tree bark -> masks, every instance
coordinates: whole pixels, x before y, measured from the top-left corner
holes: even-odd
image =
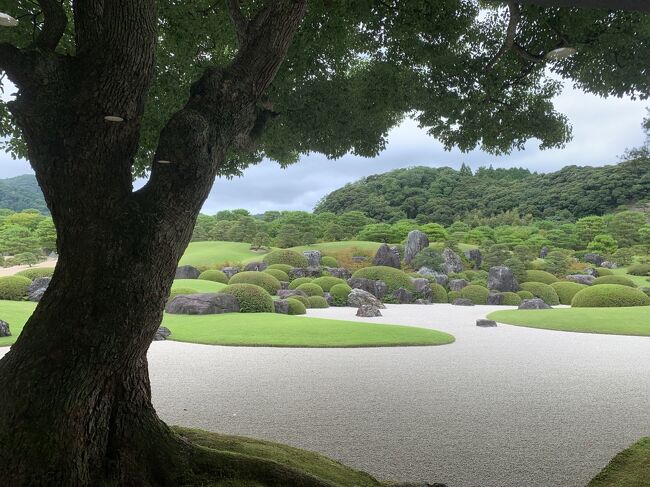
[[[304,15],[305,1],[291,0],[269,2],[250,23],[232,65],[207,70],[193,88],[186,106],[173,116],[162,132],[149,183],[137,193],[131,190],[131,169],[137,148],[144,103],[153,73],[157,18],[154,0],[126,2],[91,0],[74,4],[78,55],[70,59],[45,50],[23,51],[0,44],[0,63],[20,89],[20,97],[10,106],[27,142],[29,157],[57,228],[59,260],[50,286],[18,339],[0,363],[0,449],[3,455],[0,485],[16,486],[39,485],[75,486],[104,485],[171,486],[192,482],[204,472],[224,479],[241,475],[271,485],[322,485],[321,481],[272,464],[217,454],[213,464],[175,434],[157,416],[151,402],[146,353],[159,324],[179,258],[189,242],[196,217],[229,150],[247,139],[258,117],[257,102],[269,86]],[[106,114],[124,118],[120,124],[105,121]],[[48,34],[46,44],[51,46],[55,36]]]

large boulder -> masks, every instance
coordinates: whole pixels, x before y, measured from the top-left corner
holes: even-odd
[[[370,305],[380,309],[384,309],[385,305],[378,299],[370,293],[364,290],[359,288],[352,289],[352,290],[348,296],[348,305],[354,307],[358,308],[364,305]]]
[[[393,298],[400,304],[408,304],[413,302],[413,293],[406,289],[401,287],[392,293]]]
[[[307,250],[303,252],[303,254],[307,259],[308,263],[308,267],[318,267],[320,266],[321,256],[321,252],[318,250]]]
[[[504,300],[504,295],[500,293],[489,293],[486,305],[502,305]]]
[[[378,317],[382,316],[380,311],[376,306],[365,304],[367,305],[362,305],[357,309],[356,316],[361,317]]]
[[[465,250],[465,255],[468,260],[473,264],[474,269],[478,269],[482,266],[483,259],[481,251],[478,249],[471,249],[466,251]]]
[[[324,294],[323,296],[326,301],[328,304],[328,305],[332,306],[334,301],[333,297],[330,292],[324,292]]]
[[[192,266],[188,265],[180,266],[176,269],[175,279],[196,279],[200,276],[200,271],[196,268]]]
[[[595,279],[595,276],[590,274],[576,274],[572,275],[568,275],[566,276],[566,280],[577,283],[587,285],[592,285]]]
[[[468,281],[464,279],[451,279],[448,284],[450,291],[454,291],[458,292],[460,291],[465,287],[469,285]]]
[[[335,277],[346,280],[350,278],[352,274],[352,272],[347,269],[343,268],[325,267],[324,270],[332,276]]]
[[[449,279],[447,275],[443,273],[434,270],[427,267],[422,267],[416,272],[420,275],[433,277],[437,283],[443,286],[447,286]]]
[[[362,289],[370,293],[379,299],[382,299],[386,295],[388,291],[388,287],[384,281],[367,279],[367,278],[352,277],[347,281],[349,286],[354,289]]]
[[[375,255],[373,259],[373,266],[384,266],[393,267],[399,269],[401,268],[400,261],[399,251],[395,247],[391,247],[385,243],[380,246]]]
[[[268,266],[268,264],[264,262],[250,262],[244,266],[244,271],[261,271],[265,270]]]
[[[229,266],[221,269],[226,275],[229,279],[234,275],[240,272],[240,268],[238,267],[233,267]]]
[[[278,299],[280,300],[276,300],[272,303],[274,304],[274,309],[275,313],[286,314],[290,313],[289,312],[289,303],[287,300],[283,299]]]
[[[541,299],[535,298],[533,299],[527,299],[523,300],[521,304],[519,305],[518,309],[526,309],[530,310],[543,309],[550,309],[552,308]]]
[[[0,337],[4,337],[11,336],[10,327],[10,325],[6,322],[2,320],[0,320]]]
[[[46,289],[47,288],[41,288],[29,293],[28,298],[29,301],[35,302],[39,302],[42,298],[45,293]]]
[[[442,271],[446,274],[457,273],[462,272],[464,268],[461,258],[451,249],[445,248],[442,253],[443,263],[441,266]]]
[[[239,303],[236,297],[229,294],[219,293],[202,293],[198,294],[194,294],[178,295],[166,305],[165,311],[171,314],[188,314],[192,315],[217,314],[239,311]]]
[[[593,253],[586,253],[583,258],[585,262],[591,263],[597,266],[601,266],[605,259],[601,256],[597,254]]]
[[[304,277],[319,277],[323,274],[320,267],[307,267],[305,268],[294,268],[289,271],[289,277],[293,279]]]
[[[413,288],[414,292],[424,297],[429,297],[431,294],[431,288],[430,284],[428,280],[424,278],[414,278],[412,280]]]
[[[300,290],[294,289],[279,289],[276,294],[281,298],[279,299],[285,299],[289,297],[296,296],[300,296],[307,297],[306,293]]]
[[[49,285],[51,278],[49,277],[41,277],[35,279],[30,285],[28,289],[28,297],[29,301],[36,302],[40,301],[45,292]]]
[[[474,304],[470,299],[464,298],[456,298],[452,303],[452,305],[457,306],[474,306]]]
[[[487,285],[488,289],[501,292],[515,292],[519,290],[519,284],[513,272],[509,267],[503,266],[496,266],[490,268],[487,281]]]
[[[166,327],[160,326],[162,327],[159,327],[155,334],[153,338],[153,341],[163,341],[167,339],[171,334],[171,331]]]
[[[404,257],[405,263],[409,264],[418,253],[425,248],[429,247],[429,240],[426,234],[418,230],[411,230],[408,234],[405,246]]]

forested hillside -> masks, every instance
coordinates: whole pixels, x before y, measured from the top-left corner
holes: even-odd
[[[35,176],[31,175],[22,175],[16,177],[5,179],[0,179],[0,208],[10,209],[14,211],[20,211],[31,208],[36,209],[44,213],[49,213],[40,188],[37,183]]]
[[[359,211],[379,221],[391,223],[404,218],[417,219],[420,223],[433,221],[445,224],[472,216],[491,216],[514,210],[522,215],[529,214],[534,217],[575,219],[590,215],[601,215],[622,205],[650,201],[650,159],[646,157],[602,167],[586,167],[568,166],[556,172],[544,174],[533,173],[521,168],[507,169],[481,168],[474,173],[464,164],[459,171],[449,168],[413,167],[367,177],[339,189],[322,198],[314,212],[332,212],[339,214],[350,211]]]

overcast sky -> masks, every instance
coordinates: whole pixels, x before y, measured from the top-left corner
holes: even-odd
[[[311,210],[319,199],[334,189],[365,176],[384,172],[397,168],[421,165],[436,167],[446,166],[457,168],[464,162],[474,168],[491,164],[497,167],[521,166],[540,172],[553,171],[567,165],[590,165],[595,166],[616,163],[626,148],[640,146],[645,138],[640,126],[649,102],[612,98],[605,99],[585,94],[568,86],[555,101],[556,108],[568,116],[573,128],[574,139],[564,149],[540,151],[536,141],[529,142],[524,150],[505,156],[497,157],[478,151],[463,153],[456,150],[447,153],[435,139],[430,137],[411,120],[406,121],[390,133],[387,149],[376,158],[348,156],[332,161],[318,154],[303,157],[300,162],[286,169],[280,168],[277,164],[267,161],[246,170],[241,178],[217,180],[203,208],[203,213],[212,214],[222,209],[246,208],[253,213],[261,213],[267,210]],[[0,153],[0,179],[33,172],[26,161],[14,161],[6,154]]]

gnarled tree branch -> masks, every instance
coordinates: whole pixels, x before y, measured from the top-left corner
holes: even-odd
[[[30,58],[24,51],[9,43],[0,43],[0,71],[4,71],[12,82],[18,86],[23,85],[28,82],[32,75],[32,63]]]
[[[246,38],[249,23],[244,16],[241,10],[241,6],[239,0],[226,0],[227,7],[231,21],[233,25],[239,44],[242,45]]]
[[[44,16],[44,22],[42,28],[35,41],[34,46],[43,50],[54,51],[62,37],[67,25],[67,17],[64,8],[59,0],[37,0]]]

